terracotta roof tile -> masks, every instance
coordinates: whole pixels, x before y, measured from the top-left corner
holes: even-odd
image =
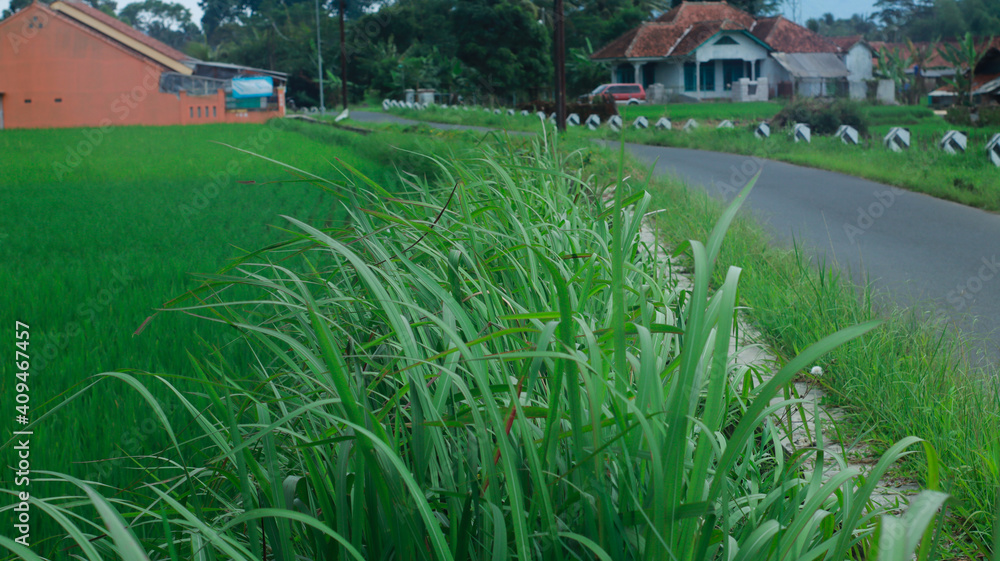
[[[826,40],[838,46],[843,51],[847,51],[859,42],[863,42],[864,40],[862,35],[851,35],[853,36],[826,37]]]
[[[627,56],[627,53],[631,46],[633,41],[640,31],[646,24],[632,29],[620,36],[591,55],[591,59],[623,58]]]
[[[757,38],[766,43],[779,52],[796,53],[840,53],[839,47],[813,31],[789,21],[782,16],[759,19],[752,32]]]
[[[877,68],[878,52],[883,49],[887,49],[891,51],[896,51],[902,58],[908,58],[911,54],[909,47],[906,43],[891,43],[878,41],[870,42],[873,52],[873,57]],[[938,68],[951,68],[952,64],[947,61],[941,54],[946,43],[941,42],[935,52],[929,57],[924,66],[929,69]],[[916,42],[912,44],[918,49],[923,49],[931,44],[928,42]]]
[[[660,16],[654,21],[662,23],[672,23],[688,27],[700,22],[728,20],[738,23],[748,28],[754,24],[754,18],[749,14],[722,1],[720,2],[685,2]]]
[[[671,56],[685,56],[692,52],[718,32],[724,30],[745,30],[745,27],[735,22],[728,20],[721,21],[708,21],[697,23],[691,27],[671,53]]]
[[[776,51],[792,53],[840,53],[842,49],[838,45],[807,29],[779,16],[755,20],[753,16],[724,2],[684,2],[651,22],[646,22],[619,37],[596,52],[591,58],[597,59],[646,58],[688,55],[721,30],[740,30],[747,31]]]
[[[121,21],[100,11],[85,3],[75,0],[63,0],[66,4],[90,17],[143,44],[178,62],[191,61],[191,57],[141,32]]]
[[[671,50],[685,34],[685,29],[680,26],[656,23],[648,23],[641,27],[627,54],[631,57],[660,57],[667,56]]]

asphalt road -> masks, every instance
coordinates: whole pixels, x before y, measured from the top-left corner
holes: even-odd
[[[745,206],[782,244],[798,243],[819,260],[836,264],[856,280],[868,279],[876,289],[880,301],[948,317],[975,341],[972,345],[996,361],[1000,353],[1000,215],[847,175],[745,156],[696,150],[627,144],[629,152],[654,167],[656,174],[671,174],[721,199],[731,199],[758,170],[762,173]],[[404,120],[382,113],[354,112],[351,117],[360,121]],[[461,126],[430,124],[442,128],[467,128]]]

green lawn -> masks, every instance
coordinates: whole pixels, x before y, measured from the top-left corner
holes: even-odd
[[[179,376],[192,376],[188,352],[200,355],[233,339],[234,329],[174,312],[158,315],[139,335],[133,333],[166,301],[197,285],[197,275],[216,272],[234,258],[283,238],[284,213],[323,227],[339,226],[344,215],[336,196],[298,179],[279,165],[246,155],[222,144],[245,148],[324,177],[340,177],[338,159],[391,188],[400,186],[393,164],[423,175],[434,169],[428,160],[392,146],[426,151],[431,139],[388,133],[367,137],[294,122],[278,122],[274,125],[214,125],[179,127],[133,127],[108,129],[0,130],[0,183],[4,203],[0,221],[0,285],[6,287],[3,314],[8,341],[13,341],[14,320],[30,325],[30,391],[33,420],[88,383],[96,373],[128,368]],[[32,440],[33,468],[64,472],[124,488],[137,477],[126,462],[82,463],[101,459],[157,453],[166,443],[148,408],[120,384],[106,382],[37,426]],[[247,368],[255,358],[228,348],[221,352],[239,368]],[[7,361],[0,384],[0,395],[13,396],[13,370]],[[7,442],[12,430],[7,423],[1,442]]]

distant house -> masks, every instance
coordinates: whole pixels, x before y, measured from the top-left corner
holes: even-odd
[[[954,88],[948,85],[948,79],[956,75],[956,68],[942,55],[948,45],[957,46],[954,41],[939,43],[921,67],[915,65],[907,68],[907,74],[918,74],[923,78],[925,91],[932,90],[929,95],[934,105],[948,105],[954,101],[955,93]],[[992,38],[992,43],[979,42],[976,50],[983,53],[983,57],[974,69],[972,78],[973,94],[978,101],[987,101],[991,99],[996,102],[1000,102],[1000,37]],[[881,50],[893,51],[904,59],[910,58],[912,54],[907,43],[894,43],[872,42],[871,46],[875,49],[876,57],[875,63],[877,68],[877,53]],[[926,42],[913,43],[915,48],[925,49],[931,44]]]
[[[873,49],[860,35],[844,37],[831,37],[827,39],[840,49],[841,55],[849,72],[848,76],[849,94],[852,99],[865,99],[868,92],[868,82],[873,79],[874,73]]]
[[[270,118],[284,115],[285,74],[233,65],[196,60],[83,3],[67,0],[58,0],[49,5],[33,3],[0,23],[0,128],[101,127],[116,125],[167,125],[221,122],[262,122]]]
[[[832,95],[845,86],[852,72],[859,77],[866,74],[864,62],[852,71],[847,64],[853,61],[840,47],[821,36],[780,16],[757,18],[722,1],[718,2],[685,2],[660,16],[629,31],[594,53],[591,59],[611,62],[613,82],[639,82],[647,87],[655,83],[663,84],[668,91],[702,99],[731,97],[734,85],[744,78],[751,80],[766,78],[771,95]],[[869,77],[871,61],[869,55],[867,63]]]
[[[1000,36],[993,39],[992,43],[981,47],[984,52],[983,57],[974,70],[973,77],[974,89],[973,94],[979,96],[983,99],[990,99],[995,103],[1000,103]]]

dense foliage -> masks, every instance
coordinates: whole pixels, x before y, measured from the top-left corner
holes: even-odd
[[[980,107],[955,106],[948,108],[944,119],[950,123],[955,125],[969,127],[990,127],[995,128],[1000,127],[1000,107]],[[977,117],[974,122],[974,115]]]
[[[551,0],[396,0],[388,3],[365,0],[324,0],[318,4],[321,42],[317,49],[316,2],[307,0],[198,0],[204,12],[199,27],[181,4],[164,0],[145,0],[119,8],[117,0],[85,0],[92,5],[196,57],[281,71],[290,74],[288,96],[300,106],[319,104],[318,57],[320,53],[332,79],[326,81],[324,95],[330,104],[340,102],[339,80],[346,74],[350,100],[401,95],[404,89],[431,88],[473,100],[511,104],[519,100],[551,97],[553,58],[553,4]],[[1000,0],[878,0],[876,14],[839,19],[830,14],[806,22],[808,27],[824,35],[862,35],[868,40],[917,41],[956,37],[968,32],[983,36],[1000,29]],[[571,0],[565,6],[568,94],[571,98],[589,91],[610,77],[608,65],[588,60],[590,54],[635,26],[680,3],[676,0]],[[728,3],[759,16],[775,14],[784,3],[773,0],[733,0]],[[341,69],[340,8],[347,23],[344,40],[348,69]],[[3,17],[28,4],[30,0],[12,0]],[[785,2],[794,12],[799,2]]]

